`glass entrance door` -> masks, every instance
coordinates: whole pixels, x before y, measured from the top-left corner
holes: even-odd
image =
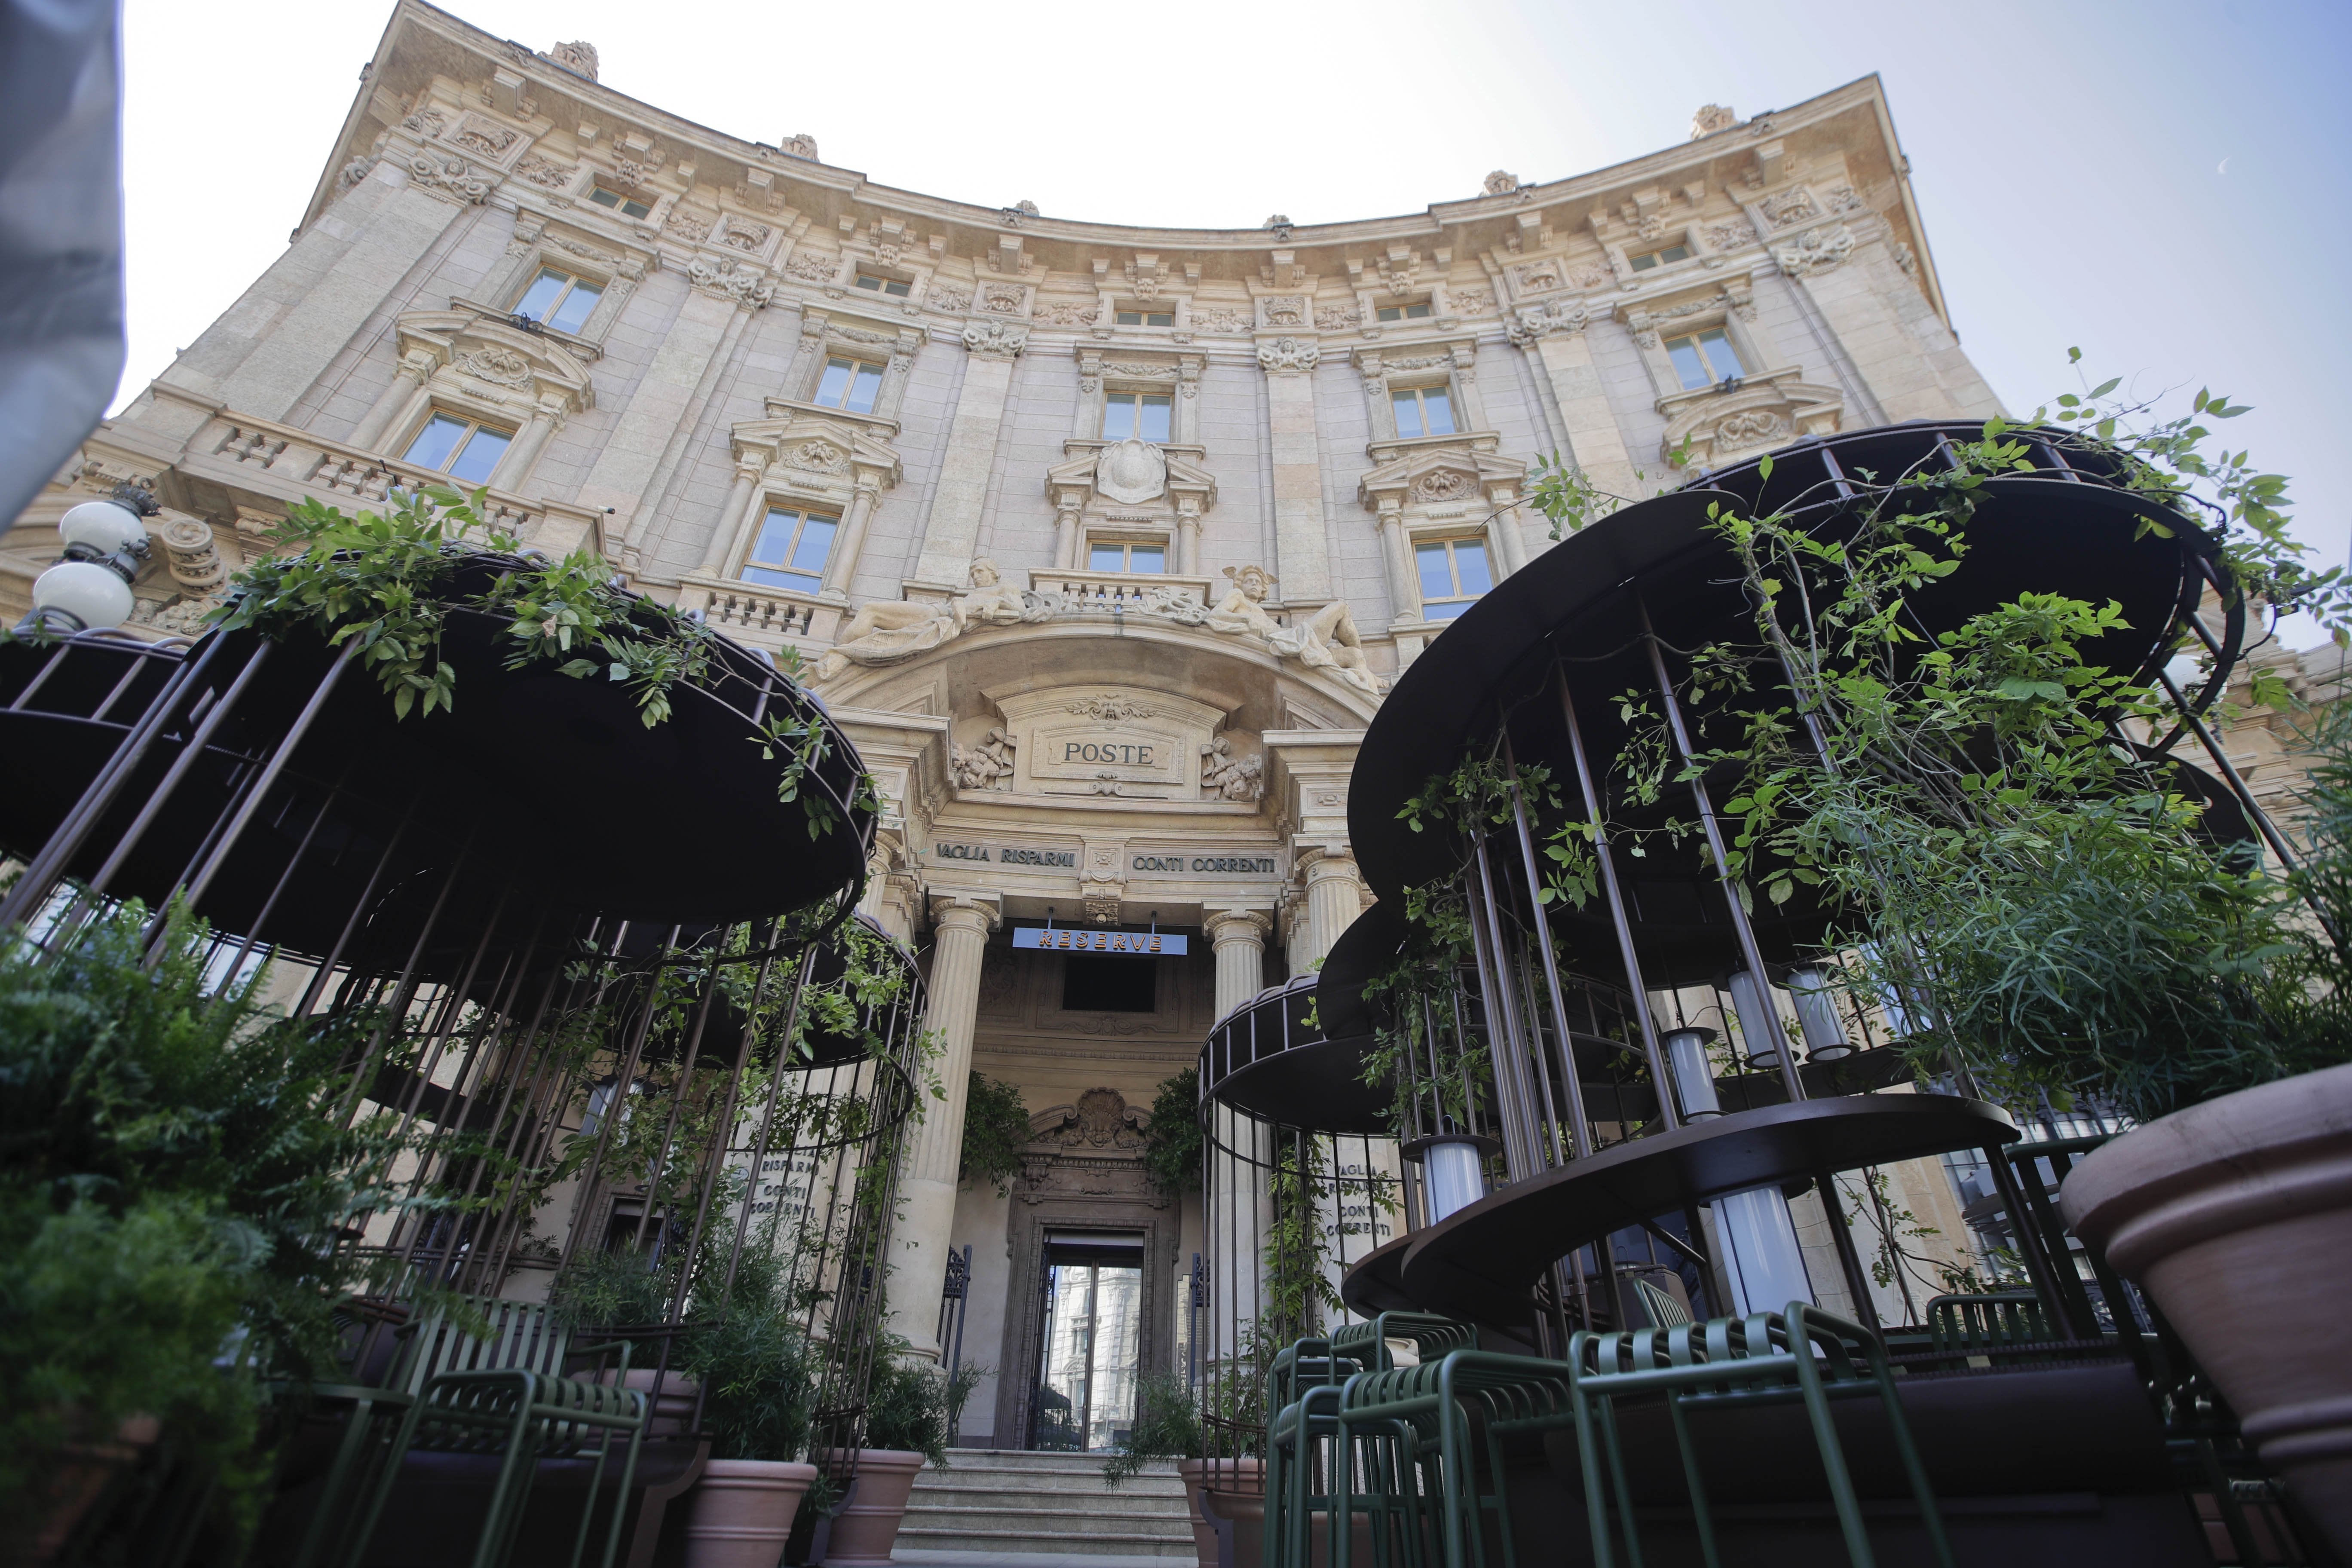
[[[1034,1447],[1098,1451],[1118,1448],[1132,1425],[1141,1344],[1141,1249],[1139,1237],[1108,1236],[1050,1239],[1046,1249],[1040,1380],[1032,1439]]]

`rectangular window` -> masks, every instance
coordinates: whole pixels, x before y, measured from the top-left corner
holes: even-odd
[[[740,575],[744,581],[814,595],[819,590],[839,524],[837,517],[783,507],[771,507]]]
[[[1685,390],[1695,390],[1723,382],[1736,381],[1745,374],[1744,367],[1724,329],[1710,329],[1666,340],[1664,345]]]
[[[650,208],[648,204],[598,185],[590,192],[590,200],[598,205],[621,211],[624,215],[633,218],[643,218],[649,215]]]
[[[1486,543],[1480,537],[1426,541],[1416,543],[1415,552],[1424,621],[1444,621],[1456,617],[1492,586]]]
[[[878,292],[889,297],[901,298],[909,296],[911,286],[908,281],[859,272],[855,279],[856,286],[862,289]]]
[[[1391,397],[1400,438],[1455,434],[1448,389],[1440,387],[1392,389]]]
[[[1102,434],[1105,440],[1121,440],[1136,437],[1151,443],[1163,444],[1170,440],[1172,401],[1168,395],[1115,392],[1108,395]]]
[[[553,268],[543,268],[512,313],[566,332],[576,332],[583,325],[601,297],[602,285]]]
[[[453,479],[468,484],[485,484],[512,440],[513,431],[500,429],[464,416],[436,412],[407,449],[404,460],[445,474]]]
[[[1173,311],[1153,311],[1139,310],[1121,310],[1115,312],[1116,324],[1154,327],[1172,327],[1174,320]]]
[[[1166,552],[1164,545],[1118,542],[1105,541],[1089,541],[1088,571],[1159,574],[1166,572]]]
[[[1378,321],[1384,322],[1424,319],[1432,316],[1432,305],[1425,300],[1400,306],[1376,307],[1375,315]]]
[[[883,376],[881,366],[845,358],[832,358],[826,363],[814,401],[823,405],[840,408],[847,412],[863,414],[874,411]]]
[[[1652,269],[1660,266],[1687,259],[1691,253],[1686,246],[1676,244],[1651,252],[1632,257],[1630,260],[1631,268],[1636,271]]]

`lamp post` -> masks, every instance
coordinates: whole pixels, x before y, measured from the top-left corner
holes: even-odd
[[[57,525],[65,548],[58,560],[37,579],[32,589],[33,609],[16,628],[17,635],[71,633],[120,626],[136,607],[131,586],[151,549],[143,518],[160,510],[149,492],[126,483],[117,487],[110,499],[82,503],[67,511]]]

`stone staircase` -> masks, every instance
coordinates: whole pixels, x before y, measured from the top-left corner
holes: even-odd
[[[944,1470],[927,1466],[919,1472],[898,1542],[900,1552],[951,1552],[1012,1556],[1051,1554],[1195,1560],[1195,1548],[1184,1492],[1173,1461],[1155,1461],[1114,1490],[1104,1486],[1101,1455],[959,1448],[950,1451],[951,1467]]]

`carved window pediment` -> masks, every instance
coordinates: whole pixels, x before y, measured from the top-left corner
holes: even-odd
[[[1499,436],[1493,432],[1469,432],[1459,436],[1376,442],[1368,449],[1376,466],[1360,479],[1359,498],[1367,510],[1418,509],[1466,501],[1479,506],[1506,503],[1516,497],[1524,482],[1527,464],[1498,454]]]
[[[1108,512],[1118,512],[1120,521],[1172,521],[1178,514],[1203,515],[1216,504],[1215,478],[1201,464],[1206,450],[1197,447],[1161,446],[1136,441],[1069,440],[1064,444],[1070,459],[1047,469],[1045,487],[1059,509],[1082,510],[1090,520]]]
[[[1058,1151],[1141,1155],[1150,1118],[1146,1110],[1129,1107],[1124,1097],[1113,1089],[1097,1088],[1081,1094],[1076,1103],[1052,1107],[1031,1118],[1031,1143]]]
[[[1706,391],[1683,394],[1661,401],[1669,419],[1661,444],[1662,455],[1686,448],[1688,471],[1703,472],[1808,436],[1832,434],[1842,427],[1843,395],[1833,387],[1805,383],[1792,367],[1747,380],[1729,392]]]
[[[527,415],[545,402],[554,402],[565,412],[581,412],[593,406],[593,385],[586,368],[570,349],[545,334],[527,331],[499,319],[467,310],[408,313],[396,322],[401,357],[424,356],[433,363],[430,379],[437,391],[460,393],[466,400]]]
[[[795,405],[770,399],[770,418],[733,426],[731,435],[738,459],[762,464],[770,482],[807,494],[843,500],[861,483],[881,489],[896,487],[903,469],[897,450],[873,429],[874,421],[813,405]]]

